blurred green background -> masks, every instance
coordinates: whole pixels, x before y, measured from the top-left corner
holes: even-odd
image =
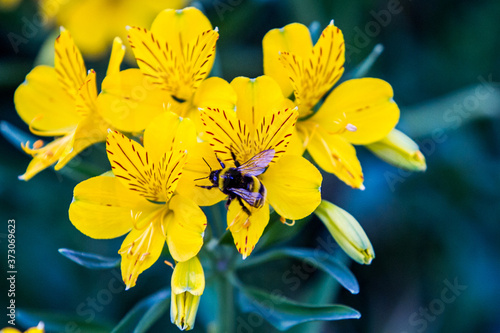
[[[351,213],[361,223],[373,244],[377,256],[370,266],[348,263],[360,283],[360,293],[353,296],[317,271],[302,279],[296,292],[283,279],[283,273],[297,263],[287,261],[264,267],[256,281],[271,281],[293,297],[322,289],[321,302],[345,303],[361,312],[361,319],[326,323],[307,327],[320,332],[500,332],[500,266],[498,256],[500,245],[500,95],[496,82],[500,82],[500,2],[494,0],[382,1],[219,0],[199,2],[214,26],[220,27],[216,72],[228,81],[239,75],[255,77],[263,74],[261,41],[267,31],[294,22],[307,24],[318,21],[322,30],[332,18],[344,34],[346,43],[346,74],[353,70],[379,42],[385,49],[367,75],[391,82],[402,113],[398,126],[421,145],[428,167],[425,173],[406,173],[383,163],[362,147],[358,149],[366,181],[366,191],[352,190],[330,175],[324,175],[323,196]],[[2,275],[6,270],[7,219],[16,219],[17,307],[22,309],[67,315],[76,321],[115,324],[141,299],[170,284],[170,268],[158,263],[141,275],[136,287],[124,293],[117,271],[92,271],[77,265],[58,254],[59,247],[115,256],[122,239],[102,241],[87,238],[72,226],[67,215],[73,188],[84,177],[88,164],[97,172],[107,168],[102,144],[83,153],[83,162],[56,174],[53,170],[46,170],[27,183],[16,178],[25,171],[30,158],[0,136],[0,208],[1,216],[0,239]],[[0,12],[0,119],[27,132],[27,126],[17,116],[13,103],[13,93],[33,66],[41,48],[55,28],[46,25],[15,52],[8,38],[9,33],[21,34],[26,18],[32,18],[37,9],[33,2],[23,1],[15,10]],[[314,218],[290,243],[315,248],[319,239],[329,243],[329,234],[319,220]],[[213,316],[210,295],[204,295],[195,330],[203,333],[205,319]],[[150,332],[177,331],[166,314]],[[272,326],[260,323],[256,326],[239,327],[241,332],[273,332]],[[1,307],[5,310],[8,285],[5,278],[0,281]],[[87,68],[105,68],[105,61],[87,61]],[[464,286],[450,294],[450,284]],[[78,328],[68,325],[65,332],[78,332]],[[248,314],[237,315],[248,322]]]

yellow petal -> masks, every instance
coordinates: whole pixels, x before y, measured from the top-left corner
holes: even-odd
[[[80,88],[83,84],[87,75],[85,65],[81,54],[69,32],[63,28],[61,28],[61,34],[56,38],[55,47],[55,57],[54,59],[57,76],[62,88],[70,97],[75,98]]]
[[[235,110],[237,98],[236,93],[229,83],[223,79],[216,77],[211,77],[204,80],[197,89],[193,101],[193,107],[187,115],[195,122],[198,132],[203,132],[203,127],[198,108],[204,108],[208,107],[217,108],[221,108],[227,110]]]
[[[122,134],[116,131],[110,131],[107,138],[106,144],[108,156],[113,172],[126,188],[139,194],[149,200],[155,202],[167,202],[174,192],[186,161],[187,157],[185,151],[175,151],[165,152],[159,160],[153,161],[150,159],[149,154],[140,144],[126,137]]]
[[[127,132],[140,132],[158,115],[164,111],[164,105],[168,100],[164,93],[154,85],[143,75],[139,69],[130,69],[106,76],[102,84],[102,91],[97,98],[99,111],[102,117],[116,129]]]
[[[164,37],[165,33],[157,33],[136,27],[128,28],[129,40],[138,64],[144,74],[151,78],[152,82],[179,100],[190,100],[203,79],[207,77],[211,69],[215,52],[215,45],[218,38],[218,32],[212,29],[201,31],[191,39],[183,40],[184,36],[179,30],[175,36],[175,40],[170,40],[171,36]],[[162,15],[165,11],[161,13],[155,21],[159,18],[163,19],[167,16],[172,18],[174,25],[177,17],[184,17],[183,13],[179,14],[171,10],[169,15]],[[165,27],[164,22],[160,26]]]
[[[165,238],[160,223],[151,223],[144,228],[145,229],[138,230],[134,228],[127,236],[123,242],[122,246],[119,251],[122,257],[121,265],[122,277],[127,289],[135,286],[138,276],[145,270],[153,265],[160,256],[165,242]]]
[[[76,98],[76,110],[83,119],[80,120],[75,130],[71,144],[68,144],[64,152],[61,156],[55,168],[57,171],[64,166],[76,155],[86,148],[98,142],[105,141],[108,129],[111,127],[97,112],[97,106],[96,102],[97,98],[96,75],[94,70],[90,70],[89,73]]]
[[[45,331],[45,327],[44,323],[40,321],[36,327],[32,327],[26,330],[24,333],[44,333]]]
[[[12,10],[16,8],[20,2],[20,0],[1,0],[0,3],[0,10],[3,11],[8,11]],[[7,329],[11,329],[9,328],[7,328],[1,331],[2,332]],[[8,331],[4,331],[6,332],[8,332]],[[16,329],[15,331],[17,331]]]
[[[217,170],[222,168],[216,158],[215,154],[210,146],[206,141],[202,143],[198,143],[191,148],[188,153],[188,159],[183,171],[183,173],[176,190],[185,197],[191,198],[197,205],[204,206],[211,206],[223,200],[227,196],[217,188],[207,189],[199,186],[209,186],[213,185],[208,178],[211,170]]]
[[[237,95],[238,100],[236,109],[237,117],[245,122],[252,133],[265,116],[283,109],[285,101],[279,86],[274,79],[268,76],[261,76],[254,79],[250,79],[245,77],[237,77],[230,83]]]
[[[305,66],[307,78],[307,72],[311,75],[307,79],[313,82],[309,87],[311,90],[318,89],[318,91],[310,91],[314,99],[311,97],[307,99],[312,101],[317,100],[311,104],[315,105],[321,98],[339,79],[344,72],[345,52],[345,45],[343,35],[341,31],[338,27],[334,26],[332,21],[323,31],[318,41],[313,48],[312,54]]]
[[[177,325],[182,330],[189,330],[193,328],[200,299],[205,287],[205,278],[202,266],[198,258],[194,257],[186,262],[180,262],[175,266],[171,281],[172,296],[171,303],[171,321]]]
[[[167,233],[167,242],[171,256],[177,261],[186,261],[197,255],[203,244],[203,237],[207,222],[206,218],[202,210],[190,199],[176,194],[171,200],[169,204],[170,213],[165,217],[165,222]]]
[[[357,158],[355,149],[350,143],[340,136],[335,134],[329,134],[320,128],[314,129],[314,123],[310,132],[312,133],[307,144],[307,149],[315,161],[324,171],[335,174],[341,180],[352,187],[364,189],[363,182],[363,175],[359,161]]]
[[[190,118],[194,121],[198,132],[203,132],[204,128],[200,116],[199,108],[204,108],[208,107],[217,108],[221,108],[227,110],[235,110],[237,98],[236,93],[229,83],[223,79],[216,77],[211,77],[202,81],[195,93],[192,104],[188,103],[184,103],[188,109],[187,111],[181,111],[180,115],[185,114],[185,116]]]
[[[216,77],[210,77],[202,82],[197,90],[192,103],[198,107],[204,108],[208,106],[216,108],[221,108],[230,110],[235,108],[237,99],[236,93],[231,85],[223,79]]]
[[[196,256],[186,261],[177,263],[174,269],[171,280],[171,289],[173,294],[180,294],[185,292],[189,292],[190,294],[199,296],[202,295],[205,287],[205,278],[203,268],[198,258]]]
[[[271,149],[275,150],[274,162],[284,153],[291,138],[298,114],[295,109],[287,109],[273,113],[263,118],[258,125],[254,132],[251,132],[245,122],[237,118],[235,112],[221,109],[213,109],[208,107],[201,112],[201,118],[205,127],[206,140],[208,141],[219,158],[225,163],[233,164],[233,155],[241,165],[257,154],[265,150]]]
[[[287,154],[289,154],[301,156],[304,154],[305,150],[304,139],[302,138],[306,135],[305,134],[301,132],[300,133],[302,126],[298,126],[296,125],[289,144],[287,150]]]
[[[199,305],[201,296],[196,296],[187,292],[178,295],[176,294],[172,294],[171,299],[171,322],[175,324],[180,330],[190,330],[194,328],[195,319],[196,315]]]
[[[298,116],[297,110],[295,109],[286,109],[270,114],[263,118],[261,122],[257,127],[255,135],[256,147],[254,153],[254,155],[265,150],[272,149],[276,152],[271,163],[275,163],[286,152],[292,136],[294,132],[295,126]]]
[[[368,144],[379,140],[386,136],[395,126],[399,119],[399,109],[392,99],[393,95],[392,87],[386,82],[382,80],[373,78],[357,79],[349,80],[336,87],[328,97],[317,113],[311,120],[318,122],[323,127],[331,131],[337,131],[338,127],[334,120],[338,119],[338,115],[345,115],[345,128],[347,129],[348,124],[353,126],[351,130],[347,130],[343,131],[342,136],[350,142],[354,144]]]
[[[160,159],[166,152],[174,150],[189,150],[196,142],[196,131],[193,122],[189,119],[182,119],[176,114],[168,111],[162,113],[158,116],[149,124],[144,133],[144,146],[148,152],[150,161],[159,161]]]
[[[267,198],[270,204],[280,216],[293,220],[300,219],[305,217],[312,213],[321,202],[321,194],[320,190],[322,181],[321,173],[311,163],[301,156],[289,155],[284,155],[277,163],[272,165],[260,176],[263,184],[267,190]]]
[[[107,132],[110,126],[107,122],[102,119],[99,115],[90,114],[80,121],[74,132],[71,142],[66,147],[64,151],[59,158],[58,162],[55,166],[55,170],[59,170],[66,165],[69,161],[86,148],[96,143],[106,141]]]
[[[173,52],[180,54],[179,52],[184,49],[185,44],[196,39],[201,34],[204,32],[212,29],[212,25],[205,15],[199,10],[193,7],[188,7],[181,10],[166,9],[158,14],[152,25],[151,30],[154,35],[167,42],[172,46]]]
[[[23,120],[25,122],[39,131],[57,131],[61,134],[67,132],[66,129],[76,125],[80,118],[75,111],[75,105],[74,100],[67,95],[60,86],[57,77],[55,69],[47,66],[37,66],[28,74],[25,81],[16,89],[14,96],[14,102],[18,113]],[[52,137],[53,133],[48,135]]]
[[[8,327],[1,329],[0,332],[1,333],[21,333],[20,331],[14,328]]]
[[[294,92],[301,116],[305,116],[331,88],[338,81],[344,70],[344,62],[345,46],[343,36],[341,31],[331,23],[325,29],[308,57],[304,57],[290,52],[281,52],[280,59],[288,74],[294,88]]]
[[[105,2],[97,0],[88,0],[83,2],[79,1],[65,1],[60,4],[60,9],[57,14],[57,23],[66,27],[72,34],[74,39],[79,47],[87,56],[98,57],[108,48],[110,43],[118,30],[114,25],[119,26],[120,30],[124,29],[125,25],[132,23],[122,21],[122,18],[125,14],[120,4],[109,5]],[[48,1],[50,7],[49,12],[57,5],[52,1]]]
[[[120,67],[122,62],[125,55],[125,47],[122,42],[122,41],[119,37],[115,37],[113,41],[112,49],[111,54],[108,65],[106,76],[117,73],[120,71]]]
[[[126,25],[146,26],[152,22],[156,14],[165,8],[181,8],[188,2],[184,0],[176,0],[156,1],[152,0],[140,1],[107,1],[97,0],[75,1],[62,1],[42,0],[43,12],[48,16],[52,16],[56,15],[57,24],[65,26],[70,31],[71,31],[76,42],[83,54],[94,57],[102,57],[105,51],[109,51],[109,47],[115,36],[119,36],[122,40],[126,38],[126,30],[124,29]]]
[[[274,78],[281,88],[284,96],[289,97],[293,92],[293,88],[289,80],[289,76],[286,70],[279,60],[280,56],[280,52],[289,52],[305,58],[309,55],[313,47],[311,37],[307,27],[298,23],[292,23],[280,29],[272,29],[264,36],[263,41],[264,73]]]
[[[56,139],[46,145],[42,147],[37,149],[33,148],[34,149],[29,148],[29,142],[26,143],[26,145],[22,145],[23,150],[27,153],[33,156],[32,160],[29,164],[25,173],[17,178],[23,180],[28,181],[37,174],[53,164],[60,158],[66,149],[71,143],[73,138],[73,132],[67,135]]]
[[[97,110],[96,103],[97,95],[96,78],[96,74],[94,70],[90,70],[84,82],[79,89],[75,97],[75,108],[77,113],[82,117],[84,117]]]
[[[89,179],[80,183],[75,187],[73,201],[70,206],[69,211],[69,217],[74,226],[83,233],[93,238],[101,239],[114,238],[122,235],[132,229],[136,216],[143,215],[149,215],[151,211],[157,208],[154,204],[150,203],[133,192],[126,189],[117,178],[106,176],[97,176]]]
[[[269,221],[269,205],[267,204],[260,208],[256,208],[245,205],[251,212],[251,216],[248,216],[238,201],[237,199],[231,202],[228,210],[227,217],[228,227],[233,237],[237,249],[242,255],[243,259],[249,256],[255,247]]]
[[[409,137],[405,134],[397,129],[393,129],[388,135],[381,140],[368,145],[365,147],[367,148],[380,158],[388,163],[400,168],[411,171],[425,171],[427,167],[426,164],[425,157],[419,149],[418,145]]]
[[[204,139],[209,142],[213,150],[224,163],[233,164],[232,152],[236,158],[241,164],[245,162],[254,155],[253,144],[253,140],[246,124],[242,121],[236,118],[236,111],[208,107],[201,110],[201,119],[204,125],[205,134]]]

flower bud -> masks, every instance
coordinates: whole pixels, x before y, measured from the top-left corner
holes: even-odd
[[[175,266],[171,281],[171,321],[175,324],[182,330],[189,330],[193,329],[196,315],[201,297],[205,287],[205,279],[202,265],[197,257],[184,262],[180,262]]]
[[[327,201],[323,200],[315,211],[315,213],[325,225],[333,237],[339,245],[352,259],[361,264],[370,264],[375,256],[373,248],[366,234],[356,219],[344,210]]]
[[[401,131],[393,129],[386,137],[379,141],[367,145],[365,146],[377,156],[388,163],[397,167],[410,171],[426,171],[426,163],[424,155],[420,151],[418,146],[414,141]]]

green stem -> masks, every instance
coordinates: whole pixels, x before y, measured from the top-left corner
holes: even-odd
[[[224,273],[229,273],[226,271],[219,275],[217,290],[220,303],[218,311],[218,320],[217,322],[219,326],[217,332],[224,333],[229,333],[234,332],[234,320],[235,314],[234,307],[235,309],[234,298],[234,288]]]

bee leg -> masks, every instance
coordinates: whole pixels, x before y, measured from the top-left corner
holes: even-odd
[[[251,212],[244,204],[241,198],[241,197],[238,196],[237,198],[241,206],[243,211],[250,217],[252,213]]]
[[[240,164],[237,160],[235,155],[233,151],[231,151],[231,155],[234,161],[236,167],[240,167]]]
[[[225,204],[225,207],[228,211],[229,207],[230,203],[231,203],[234,198],[235,197],[229,196]]]
[[[225,164],[221,161],[217,155],[216,156],[216,157],[219,163],[223,169],[225,168]]]
[[[195,186],[207,189],[217,188],[219,186],[213,185],[207,186],[201,185],[197,185]]]

